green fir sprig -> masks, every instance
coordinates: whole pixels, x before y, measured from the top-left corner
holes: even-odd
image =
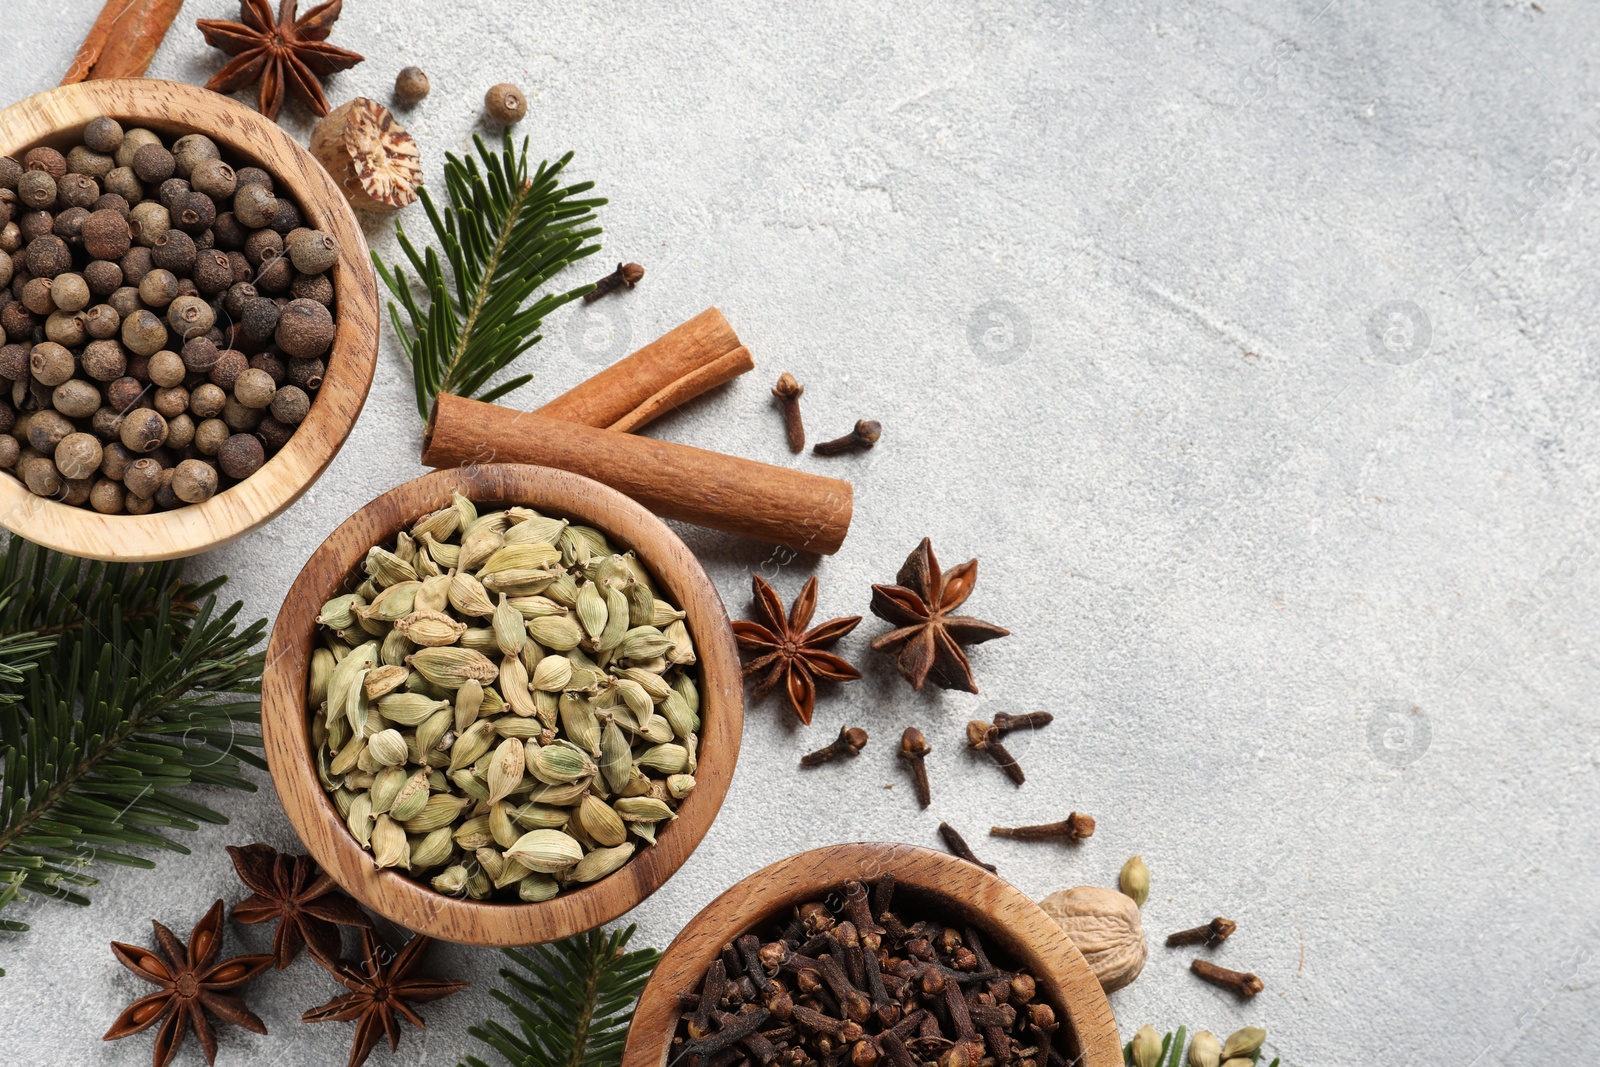
[[[524,951],[504,950],[505,957],[517,966],[499,971],[509,988],[493,990],[493,996],[509,1009],[513,1017],[510,1027],[492,1018],[468,1032],[497,1051],[510,1067],[615,1067],[619,1064],[635,1003],[661,954],[653,949],[626,950],[635,928],[611,932],[595,931]],[[490,1067],[485,1061],[469,1055],[461,1067]]]
[[[81,561],[13,538],[0,556],[0,910],[20,897],[37,896],[83,905],[97,880],[87,870],[97,862],[152,869],[145,848],[189,852],[172,834],[228,819],[183,793],[184,787],[201,784],[255,790],[242,773],[242,763],[263,768],[257,732],[262,654],[251,651],[265,634],[265,619],[240,626],[241,604],[218,610],[215,594],[225,578],[198,585],[182,582],[178,563],[128,565]],[[0,918],[0,930],[25,930],[25,922]]]
[[[437,243],[421,255],[399,224],[395,233],[412,271],[410,276],[397,264],[391,271],[373,254],[377,272],[395,298],[389,305],[391,319],[412,368],[419,412],[426,421],[435,396],[441,391],[472,398],[517,357],[539,341],[542,322],[551,311],[592,291],[592,283],[559,293],[547,293],[528,303],[535,292],[566,266],[599,251],[593,210],[607,201],[601,198],[580,198],[594,183],[559,184],[571,151],[554,164],[543,162],[530,174],[527,139],[517,151],[507,131],[501,152],[493,154],[479,136],[474,138],[479,159],[447,154],[443,175],[450,204],[441,215],[425,187],[420,195]],[[489,388],[479,399],[491,401],[532,379],[523,375]],[[419,303],[413,282],[420,283],[427,304]]]

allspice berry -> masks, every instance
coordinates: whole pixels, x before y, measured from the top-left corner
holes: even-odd
[[[29,364],[32,376],[41,385],[53,388],[72,378],[76,368],[76,362],[71,352],[66,348],[56,343],[47,341],[34,346],[30,355]]]
[[[102,463],[102,445],[91,433],[75,432],[64,438],[57,446],[54,453],[55,466],[62,477],[73,480],[88,478],[97,472]]]
[[[135,376],[129,375],[116,379],[108,384],[106,391],[109,406],[116,412],[127,412],[138,402],[144,393],[144,385]]]
[[[329,309],[311,300],[292,300],[282,310],[274,336],[279,348],[291,358],[313,358],[322,356],[330,347],[334,338],[335,328]]]
[[[269,405],[272,418],[289,425],[297,425],[304,420],[309,411],[310,399],[302,389],[293,385],[284,385],[275,392]]]
[[[161,321],[150,310],[140,309],[124,318],[121,330],[121,341],[131,352],[147,356],[162,349],[168,341],[168,331]]]
[[[188,372],[181,358],[173,351],[164,349],[150,356],[148,371],[152,384],[160,388],[169,388],[181,385]]]
[[[265,460],[264,451],[260,441],[250,434],[241,433],[230,436],[220,447],[217,456],[222,472],[232,478],[239,479],[247,478],[258,470]]]
[[[108,478],[98,478],[90,489],[89,501],[90,507],[97,512],[104,514],[118,514],[124,511],[125,490],[122,484]]]
[[[118,264],[109,260],[96,259],[84,267],[81,273],[95,296],[102,299],[108,296],[123,284],[122,270]],[[124,247],[111,259],[119,259],[128,249]],[[126,225],[124,221],[122,229],[126,234]],[[90,213],[89,219],[94,218],[94,213]],[[87,233],[83,239],[87,245]],[[87,219],[84,226],[87,230]]]
[[[141,408],[128,411],[124,417],[120,432],[120,440],[131,451],[142,454],[151,452],[165,443],[167,432],[166,419],[154,410],[149,408]]]
[[[86,126],[82,135],[84,144],[93,151],[104,154],[114,154],[121,145],[123,138],[123,129],[115,119],[101,116],[91,120]]]
[[[203,335],[212,328],[215,322],[215,314],[209,303],[200,297],[193,295],[182,295],[173,300],[168,308],[167,315],[168,324],[178,337],[187,339]]]
[[[84,326],[89,337],[99,341],[116,337],[120,331],[121,317],[109,304],[97,304],[84,312]]]
[[[174,155],[158,142],[143,145],[134,153],[130,164],[136,176],[143,182],[150,184],[158,184],[173,176],[175,169]]]
[[[90,378],[97,381],[106,382],[114,381],[125,373],[127,364],[125,351],[118,341],[110,339],[98,339],[92,341],[85,347],[80,359],[83,371]]]
[[[428,76],[421,68],[413,65],[403,68],[396,76],[394,94],[396,101],[403,105],[414,105],[429,95],[431,87]]]
[[[72,266],[71,252],[65,241],[50,232],[34,238],[27,246],[25,262],[29,274],[36,278],[52,278],[70,270]]]
[[[138,285],[140,299],[148,308],[155,309],[164,308],[178,296],[178,279],[172,271],[158,267],[145,275]]]
[[[239,375],[249,367],[248,357],[242,352],[230,349],[222,351],[209,374],[211,383],[225,390],[231,390],[235,388]]]
[[[320,230],[302,230],[292,232],[284,245],[296,271],[303,275],[318,275],[329,269],[336,263],[339,253],[338,242],[329,234]]]
[[[59,274],[53,280],[51,290],[52,299],[58,309],[67,312],[76,312],[88,306],[91,296],[88,284],[80,274],[70,273]]]
[[[206,455],[215,455],[231,435],[231,430],[221,419],[208,418],[195,427],[193,445],[198,451]]]
[[[166,446],[180,451],[187,448],[192,444],[196,428],[193,418],[187,412],[181,412],[167,417],[168,425],[168,434]]]
[[[100,390],[88,382],[80,379],[72,379],[56,386],[52,394],[52,406],[63,415],[69,418],[80,419],[90,418],[101,406]]]
[[[28,208],[35,210],[46,210],[55,204],[57,193],[56,180],[44,171],[25,171],[18,180],[16,193],[19,201]]]
[[[527,105],[525,96],[517,86],[509,83],[500,83],[490,88],[485,97],[485,109],[491,119],[500,125],[509,126],[518,122],[526,115]]]
[[[63,491],[62,480],[52,461],[42,456],[20,461],[17,467],[27,488],[35,495],[47,497],[55,497]]]
[[[14,468],[20,456],[20,445],[16,438],[8,435],[0,434],[0,469],[10,470]]]
[[[231,166],[219,159],[209,159],[200,162],[192,169],[189,180],[193,189],[209,196],[215,201],[223,200],[232,196],[236,190],[237,181],[235,172]]]
[[[192,504],[202,503],[212,497],[217,490],[218,482],[216,469],[204,461],[192,459],[187,459],[179,463],[175,469],[171,485],[174,494],[182,501]]]
[[[248,367],[238,375],[234,387],[234,395],[240,404],[252,409],[264,409],[273,401],[277,387],[270,374],[263,370]]]
[[[227,403],[227,393],[215,384],[206,383],[196,387],[191,391],[190,402],[190,410],[198,419],[213,419],[222,413]]]
[[[178,138],[174,143],[171,150],[174,158],[175,172],[181,177],[192,178],[195,171],[201,164],[220,159],[220,150],[212,139],[202,134],[194,133]]]
[[[123,481],[127,491],[137,497],[148,499],[154,495],[162,480],[162,466],[154,459],[145,456],[129,464],[124,473]]]

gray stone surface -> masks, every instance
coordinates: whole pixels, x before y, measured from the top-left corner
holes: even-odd
[[[757,355],[758,372],[651,429],[661,437],[853,478],[858,518],[843,552],[819,563],[685,528],[736,614],[758,568],[789,598],[816,571],[825,614],[856,613],[925,532],[948,563],[983,558],[972,611],[1015,631],[974,654],[983,695],[913,694],[866,649],[881,624],[869,619],[842,647],[868,678],[825,696],[812,730],[795,729],[775,704],[751,706],[739,768],[721,818],[685,869],[631,917],[658,947],[718,891],[767,862],[814,845],[868,837],[931,843],[940,817],[956,823],[1029,894],[1113,878],[1128,854],[1143,853],[1154,875],[1146,919],[1153,938],[1221,912],[1241,924],[1217,959],[1261,973],[1268,991],[1244,1007],[1184,973],[1190,953],[1156,947],[1141,979],[1112,998],[1123,1028],[1265,1024],[1286,1063],[1571,1063],[1600,1051],[1600,931],[1594,490],[1600,481],[1595,279],[1600,10],[1572,0],[1387,3],[836,3],[775,13],[745,4],[588,5],[352,0],[334,38],[370,58],[329,83],[330,97],[387,96],[396,69],[417,62],[432,74],[435,94],[407,117],[437,181],[444,151],[467,148],[487,84],[510,79],[526,87],[536,153],[578,152],[573,168],[607,195],[605,250],[583,277],[628,257],[650,269],[636,292],[551,318],[518,401],[536,404],[714,302]],[[108,1047],[98,1035],[139,986],[106,952],[108,939],[145,939],[152,914],[184,930],[216,896],[238,899],[224,843],[296,844],[265,778],[257,795],[216,797],[235,818],[150,874],[106,868],[94,908],[25,907],[33,932],[3,941],[0,1060],[27,1065],[142,1062],[148,1037]],[[373,394],[341,457],[297,506],[257,535],[195,563],[269,617],[301,561],[341,519],[374,495],[414,475],[419,427],[400,350],[387,338]],[[350,1028],[296,1021],[334,987],[305,963],[250,990],[271,1036],[223,1035],[223,1062],[342,1063]],[[0,102],[53,85],[100,3],[7,0]],[[448,946],[434,953],[436,971],[474,980],[473,991],[433,1007],[394,1063],[450,1063],[477,1048],[465,1028],[493,1010],[494,953]],[[884,443],[870,456],[827,462],[787,455],[765,391],[783,368],[802,379],[814,437],[880,417]],[[1031,779],[1020,791],[959,750],[968,717],[1038,707],[1054,710],[1058,724],[1018,747]],[[987,824],[1059,817],[1072,808],[1096,814],[1100,832],[1079,850],[984,840]],[[891,756],[893,738],[913,722],[930,733],[936,805],[920,814]],[[201,82],[218,64],[186,20],[160,50],[152,74]],[[850,721],[874,734],[856,764],[799,775],[794,759]],[[230,15],[228,0],[191,0],[187,17]],[[398,253],[387,221],[366,231],[382,256]]]

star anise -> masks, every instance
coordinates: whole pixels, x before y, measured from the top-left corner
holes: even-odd
[[[846,681],[861,678],[859,671],[838,655],[822,651],[856,628],[861,616],[835,618],[807,631],[816,607],[817,579],[810,577],[785,618],[783,603],[771,586],[758,574],[753,576],[753,593],[758,613],[766,622],[738,621],[732,623],[739,648],[756,655],[744,664],[745,676],[765,672],[755,685],[755,696],[763,697],[783,681],[791,708],[804,724],[810,725],[816,696],[815,680]]]
[[[976,558],[942,574],[928,539],[924,538],[896,575],[897,585],[873,585],[872,612],[897,628],[874,639],[872,648],[894,656],[897,670],[918,691],[929,679],[942,688],[978,693],[963,647],[1009,635],[1006,629],[969,616],[950,614],[970,596],[978,574]]]
[[[267,845],[258,843],[242,847],[227,846],[239,878],[254,894],[233,907],[232,918],[245,925],[277,920],[273,949],[278,969],[286,968],[305,944],[318,959],[332,963],[340,957],[341,941],[337,925],[368,926],[371,922],[361,910],[308,855],[286,856]]]
[[[470,983],[410,977],[430,939],[418,934],[396,954],[380,943],[370,926],[361,929],[364,960],[342,961],[327,967],[330,974],[350,991],[335,997],[326,1004],[303,1013],[303,1022],[358,1021],[348,1067],[361,1067],[382,1036],[387,1036],[391,1052],[397,1051],[400,1037],[397,1015],[419,1029],[425,1029],[425,1023],[408,1002],[432,1002],[467,988]]]
[[[240,956],[213,964],[222,944],[223,901],[219,899],[192,930],[187,948],[164,924],[152,922],[159,952],[113,941],[111,947],[118,960],[140,977],[160,987],[161,991],[138,999],[120,1014],[103,1038],[107,1041],[134,1035],[161,1021],[154,1048],[154,1067],[164,1067],[173,1059],[191,1026],[197,1035],[209,1063],[214,1063],[218,1044],[207,1014],[259,1034],[267,1033],[265,1025],[238,997],[227,992],[250,981],[273,965],[271,955]]]
[[[329,0],[312,8],[305,16],[297,18],[298,0],[281,0],[276,23],[268,0],[240,0],[240,21],[205,19],[196,21],[207,43],[234,57],[207,82],[206,89],[229,94],[259,81],[258,110],[269,119],[277,119],[287,91],[303,100],[321,117],[330,111],[318,79],[365,61],[362,55],[325,43],[341,13],[343,0]]]

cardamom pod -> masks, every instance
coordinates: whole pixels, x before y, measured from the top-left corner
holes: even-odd
[[[447,704],[440,702],[441,706],[417,727],[413,738],[417,763],[427,763],[429,767],[448,765],[448,758],[442,758],[445,754],[446,739],[452,726],[452,715]]]
[[[580,694],[563,691],[558,701],[559,714],[562,728],[570,739],[592,756],[600,755],[600,724],[590,701]],[[538,680],[536,671],[535,685]]]
[[[1187,1059],[1189,1067],[1220,1067],[1222,1047],[1221,1041],[1210,1031],[1202,1030],[1193,1035],[1188,1052]]]
[[[645,660],[664,655],[672,648],[672,643],[665,638],[661,631],[651,626],[633,627],[626,633],[619,647],[620,655],[624,658],[634,660]]]
[[[688,704],[677,690],[673,689],[661,703],[661,714],[668,722],[675,737],[682,738],[698,730],[700,726],[700,718],[689,709]]]
[[[571,816],[566,808],[531,803],[508,807],[508,814],[516,824],[524,829],[559,829],[565,826]]]
[[[565,616],[569,609],[544,596],[533,595],[509,598],[509,602],[516,608],[525,621],[543,617]]]
[[[633,769],[630,744],[616,722],[608,720],[601,733],[600,750],[598,768],[612,792],[620,792],[628,781]]]
[[[1127,860],[1119,873],[1119,889],[1141,907],[1148,899],[1150,884],[1149,870],[1141,856],[1136,855]]]
[[[442,794],[430,794],[420,813],[404,822],[404,827],[407,832],[415,834],[427,833],[439,828],[451,825],[470,802],[466,799]]]
[[[454,705],[454,725],[457,733],[463,732],[479,718],[484,700],[484,689],[482,683],[472,678],[466,682],[457,690]]]
[[[1131,1059],[1133,1067],[1157,1067],[1164,1051],[1162,1039],[1151,1026],[1145,1025],[1136,1032],[1130,1044]]]
[[[606,588],[607,616],[607,625],[597,641],[599,650],[609,652],[619,647],[628,631],[630,620],[630,614],[627,597],[624,591],[614,586]]]
[[[405,658],[410,652],[413,646],[411,642],[407,640],[404,634],[398,632],[391,628],[390,632],[385,637],[381,644],[379,654],[379,663],[388,666],[400,666],[404,664]]]
[[[608,618],[605,595],[598,584],[592,581],[586,583],[580,588],[577,600],[577,609],[578,620],[591,639],[598,639],[606,626]]]
[[[616,690],[629,712],[634,723],[641,728],[654,712],[653,702],[643,686],[628,677],[617,680]]]
[[[578,623],[564,616],[549,616],[530,620],[527,624],[528,633],[541,645],[556,651],[563,652],[576,648],[582,639],[583,633]]]
[[[471,531],[463,538],[458,559],[458,566],[462,572],[475,572],[481,570],[483,563],[504,544],[503,534],[491,523],[483,524],[475,523]]]
[[[507,857],[504,861],[500,874],[492,879],[492,883],[496,889],[501,889],[514,884],[518,884],[532,873],[526,866],[516,859]]]
[[[502,800],[513,792],[520,784],[525,772],[524,744],[520,739],[506,738],[496,747],[487,775],[490,802],[494,803]]]
[[[629,626],[655,625],[655,599],[649,588],[629,576],[621,585],[629,610]]]
[[[626,829],[622,818],[612,807],[591,793],[583,798],[573,816],[574,825],[599,846],[614,846],[622,844],[626,839]]]
[[[667,791],[672,798],[681,801],[693,791],[696,781],[692,775],[684,774],[675,774],[669,776],[666,781]]]
[[[528,796],[529,803],[562,807],[567,807],[577,803],[585,793],[589,791],[592,779],[581,778],[576,782],[554,785],[544,785],[531,790]]]
[[[515,859],[526,866],[530,871],[552,874],[568,870],[584,858],[582,847],[577,840],[562,831],[551,829],[536,829],[523,834],[506,852],[506,857]]]
[[[345,818],[346,824],[352,835],[364,848],[370,847],[373,817],[371,796],[369,792],[364,791],[355,795]]]
[[[452,578],[448,593],[448,599],[451,607],[467,617],[491,617],[494,612],[494,605],[481,582],[475,576],[460,570]]]
[[[412,870],[424,870],[442,865],[453,855],[454,848],[450,826],[444,826],[429,832],[418,842],[411,845],[409,858]]]
[[[387,587],[367,606],[354,612],[359,620],[373,620],[392,623],[412,613],[417,592],[421,589],[421,582],[414,580],[395,584]]]
[[[371,835],[371,849],[374,855],[374,864],[379,869],[395,867],[410,870],[410,848],[405,829],[388,815],[378,815]]]
[[[506,544],[495,551],[478,566],[469,568],[476,571],[491,573],[520,570],[548,571],[560,561],[559,552],[551,546],[534,543],[522,543]],[[555,577],[552,572],[548,577]]]
[[[327,700],[328,686],[332,673],[336,666],[336,661],[331,651],[323,647],[313,650],[308,670],[307,704],[314,711]]]
[[[698,661],[686,626],[681,619],[671,623],[662,631],[664,638],[670,642],[672,646],[666,653],[668,662],[682,666],[692,665]]]
[[[681,672],[673,681],[673,686],[683,698],[690,711],[699,716],[701,705],[699,690],[694,680],[689,672]]]
[[[475,762],[478,758],[487,752],[493,739],[496,728],[494,720],[481,719],[457,736],[449,751],[448,772],[452,773]]]
[[[570,871],[569,878],[572,882],[585,883],[596,881],[609,875],[621,868],[634,853],[635,847],[631,842],[613,847],[598,848],[585,855]]]
[[[672,743],[654,745],[644,750],[638,757],[640,767],[666,774],[683,773],[688,769],[689,755],[687,748],[683,745]]]
[[[382,719],[400,726],[415,727],[439,710],[450,707],[448,702],[434,699],[412,692],[397,692],[378,698],[377,710]]]
[[[541,691],[559,693],[565,689],[573,676],[573,665],[571,660],[564,656],[555,654],[542,658],[534,671],[530,683],[533,688]]]
[[[364,569],[380,589],[406,581],[416,581],[418,576],[412,566],[393,552],[374,546],[368,553],[364,563]]]
[[[647,623],[663,630],[674,621],[680,620],[686,617],[685,613],[663,600],[655,599],[651,617],[645,620],[641,624]]]
[[[519,544],[535,544],[544,545],[554,548],[558,542],[561,534],[569,524],[567,520],[545,517],[536,514],[530,518],[514,524],[504,532],[504,541],[506,545]]]
[[[444,541],[453,536],[459,528],[459,513],[454,506],[438,509],[413,524],[411,533],[420,541],[433,540]]]
[[[465,851],[472,852],[493,842],[493,837],[490,832],[488,814],[470,817],[455,828],[453,837],[458,847]]]
[[[364,737],[352,737],[337,753],[329,766],[329,773],[336,776],[347,774],[355,769],[361,756],[365,753],[367,742]]]
[[[412,643],[424,647],[448,647],[456,644],[467,628],[464,624],[453,619],[443,611],[431,610],[418,610],[396,622],[395,630]]]
[[[485,589],[491,592],[513,596],[535,595],[545,591],[560,572],[544,569],[522,568],[509,568],[496,571],[483,570],[477,573]]]
[[[376,774],[370,792],[373,813],[388,813],[393,802],[407,781],[407,775],[403,767],[394,766],[385,768]]]
[[[336,631],[349,629],[357,624],[355,610],[366,606],[367,601],[358,594],[349,593],[334,598],[324,603],[315,621],[320,625]]]
[[[368,671],[363,681],[364,692],[369,701],[379,701],[385,696],[392,693],[404,684],[409,672],[404,666],[382,665]]]
[[[495,680],[499,673],[494,664],[480,652],[457,647],[424,647],[409,656],[406,661],[429,681],[447,689],[456,689],[470,679],[486,683]]]
[[[668,804],[652,797],[625,797],[619,799],[612,805],[622,820],[629,822],[658,822],[677,818]]]
[[[1222,1053],[1224,1060],[1235,1057],[1248,1057],[1260,1050],[1267,1037],[1267,1031],[1260,1027],[1244,1027],[1231,1034],[1223,1044]]]
[[[547,728],[537,717],[526,718],[514,715],[505,715],[495,720],[498,735],[502,737],[514,737],[525,742],[540,738]]]
[[[430,796],[430,789],[427,771],[422,770],[406,779],[388,807],[387,812],[391,817],[401,822],[406,822],[420,815]]]
[[[356,647],[339,662],[329,678],[327,700],[328,708],[326,717],[330,720],[350,716],[349,706],[360,692],[364,673],[376,665],[378,646],[376,642],[368,641]],[[358,720],[351,719],[352,728],[360,729]]]
[[[526,903],[536,903],[550,900],[559,893],[559,884],[547,875],[535,873],[526,876],[518,884],[518,895],[520,900]]]
[[[449,867],[431,880],[430,884],[436,891],[448,896],[459,896],[464,893],[468,877],[467,871],[465,867],[458,864]]]
[[[510,605],[507,597],[502,594],[492,618],[492,628],[497,646],[503,656],[517,656],[522,650],[528,636],[520,613]]]
[[[592,776],[596,770],[595,764],[579,749],[556,744],[526,749],[526,765],[529,773],[547,785],[571,784],[581,778]]]

